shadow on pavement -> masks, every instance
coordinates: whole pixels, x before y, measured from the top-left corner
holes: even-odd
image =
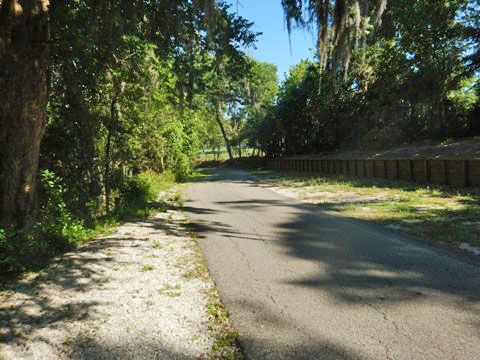
[[[286,208],[290,215],[287,222],[275,224],[277,230],[275,236],[248,234],[216,221],[202,221],[191,225],[204,237],[210,232],[215,232],[226,238],[238,238],[247,241],[274,241],[292,258],[303,259],[317,263],[324,270],[315,276],[299,277],[288,283],[293,286],[322,289],[342,303],[354,305],[362,303],[372,305],[392,306],[402,304],[433,302],[441,302],[443,306],[463,310],[471,314],[470,324],[480,330],[480,265],[475,262],[469,262],[422,244],[406,236],[400,235],[385,229],[342,217],[337,217],[326,213],[317,206],[299,203],[287,198],[277,200],[245,199],[238,201],[219,201],[214,204],[224,207],[225,211],[248,210],[262,211],[267,214],[279,207]],[[231,172],[221,171],[219,175],[201,180],[205,182],[254,183],[258,186],[257,181],[244,173],[235,170]],[[206,211],[190,207],[187,212]]]

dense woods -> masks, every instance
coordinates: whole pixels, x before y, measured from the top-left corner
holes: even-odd
[[[379,148],[425,140],[440,140],[480,134],[480,113],[478,72],[479,66],[479,31],[480,1],[388,0],[282,0],[288,27],[298,26],[317,33],[317,52],[315,61],[305,61],[293,68],[275,100],[263,113],[260,129],[263,149],[271,156],[313,153],[335,150],[342,146]]]
[[[281,0],[288,30],[299,27],[317,34],[316,58],[294,66],[284,81],[278,85],[275,65],[260,62],[246,55],[245,50],[254,46],[259,34],[253,31],[251,22],[235,13],[226,2],[211,0],[99,1],[89,0],[0,0],[0,271],[20,270],[24,264],[91,235],[103,219],[111,219],[134,206],[137,199],[154,200],[151,187],[167,181],[187,179],[192,172],[194,159],[201,148],[226,149],[230,158],[244,155],[245,148],[270,157],[331,151],[343,146],[358,147],[380,147],[425,139],[439,140],[480,134],[480,84],[478,80],[480,32],[480,2],[463,0]]]
[[[180,182],[188,177],[200,144],[210,142],[213,133],[216,142],[221,141],[231,148],[241,129],[232,127],[227,111],[242,104],[256,62],[241,51],[253,45],[258,34],[252,32],[249,21],[234,14],[225,2],[204,0],[182,1],[92,1],[88,0],[74,1],[2,0],[0,12],[0,139],[1,159],[0,270],[16,270],[25,264],[88,236],[98,225],[100,220],[115,216],[129,208],[140,198],[151,198],[148,186],[174,178]],[[220,127],[225,136],[219,139]],[[255,91],[252,85],[249,94]]]

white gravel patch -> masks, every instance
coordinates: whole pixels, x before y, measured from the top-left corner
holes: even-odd
[[[394,224],[390,224],[385,226],[388,228],[390,228],[394,230],[403,230],[403,229],[400,225]]]
[[[461,243],[459,246],[459,248],[467,251],[475,255],[480,256],[480,247],[472,246],[471,244],[465,243]]]
[[[191,359],[206,358],[214,340],[209,328],[209,315],[205,312],[208,301],[207,290],[214,286],[211,280],[185,279],[182,275],[196,266],[192,241],[183,226],[184,216],[176,211],[169,211],[141,221],[126,224],[118,228],[114,235],[100,238],[62,257],[44,274],[30,276],[16,284],[14,288],[0,293],[0,359],[154,359]]]
[[[425,222],[424,220],[416,219],[404,219],[400,221],[407,224],[420,224]]]

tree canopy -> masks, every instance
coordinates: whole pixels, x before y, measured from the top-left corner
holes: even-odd
[[[22,256],[40,250],[30,239],[53,244],[71,240],[72,233],[101,217],[121,210],[127,189],[132,190],[131,179],[137,174],[150,171],[173,174],[177,180],[186,179],[192,171],[195,157],[219,106],[232,100],[228,97],[236,93],[249,76],[252,62],[242,51],[254,44],[258,34],[251,30],[252,23],[231,11],[227,2],[206,0],[104,1],[82,0],[74,1],[58,0],[53,2],[2,0],[0,4],[0,90],[3,95],[0,105],[1,186],[0,249],[8,257],[1,259],[0,267],[8,267],[15,263],[7,255]],[[225,108],[217,115],[224,117]]]
[[[479,44],[478,25],[480,6],[478,1],[456,0],[397,0],[282,0],[287,25],[290,30],[293,25],[316,31],[318,41],[316,61],[303,63],[291,69],[290,76],[283,84],[275,104],[264,117],[263,126],[264,149],[272,156],[330,151],[343,147],[383,147],[423,140],[440,140],[480,134],[479,105],[478,48]]]

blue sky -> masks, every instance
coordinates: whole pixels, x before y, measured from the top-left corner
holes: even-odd
[[[257,49],[247,49],[246,52],[258,60],[275,64],[278,68],[278,75],[280,80],[284,80],[284,73],[288,72],[290,67],[300,62],[300,60],[308,58],[312,60],[315,46],[315,40],[311,33],[301,30],[293,30],[291,36],[291,48],[289,42],[289,38],[284,19],[283,10],[281,6],[281,0],[225,0],[232,5],[231,10],[235,12],[238,10],[239,15],[249,20],[254,22],[253,31],[263,33],[259,38],[256,45]]]

